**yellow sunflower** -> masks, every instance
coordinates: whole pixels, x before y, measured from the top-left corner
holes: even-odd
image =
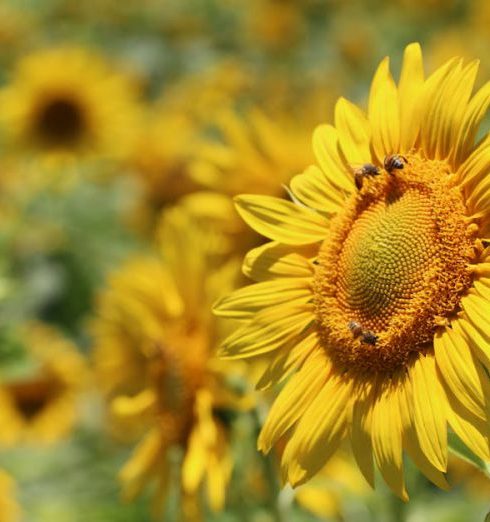
[[[163,507],[173,470],[175,450],[179,449],[184,452],[181,470],[181,491],[186,509],[196,505],[201,486],[205,485],[209,505],[214,511],[222,508],[232,467],[227,419],[231,411],[244,403],[228,385],[230,367],[212,356],[219,340],[223,338],[223,325],[210,312],[212,301],[230,289],[238,273],[237,262],[219,263],[220,253],[216,254],[215,234],[208,233],[182,208],[175,208],[165,213],[158,235],[162,256],[158,258],[147,257],[131,260],[111,276],[108,286],[99,296],[96,319],[93,326],[95,364],[100,384],[108,400],[119,431],[123,429],[126,434],[143,437],[120,474],[125,497],[132,500],[151,481],[157,482],[153,508],[157,514]]]
[[[0,387],[0,445],[8,446],[22,443],[47,444],[55,442],[66,436],[74,426],[78,416],[77,406],[81,391],[86,383],[87,375],[86,364],[74,345],[49,326],[38,323],[31,323],[24,328],[20,340],[25,347],[29,361],[25,364],[26,370],[11,376],[4,375]]]
[[[4,471],[0,468],[0,522],[20,522],[21,518],[21,512],[20,507],[15,499],[15,484],[12,478]]]
[[[20,60],[13,73],[10,83],[0,93],[0,120],[6,135],[13,145],[23,148],[31,148],[38,151],[59,154],[69,154],[98,153],[111,156],[124,152],[130,141],[137,116],[134,87],[128,79],[110,69],[100,56],[82,48],[70,47],[59,47],[33,53]]]
[[[428,478],[443,489],[446,485],[449,428],[479,457],[489,460],[490,340],[490,248],[486,247],[490,229],[490,137],[474,141],[490,100],[489,83],[472,95],[478,61],[465,65],[455,57],[425,79],[420,45],[412,44],[406,48],[398,86],[390,74],[388,57],[382,61],[372,81],[367,114],[342,97],[335,106],[335,126],[321,124],[312,135],[317,164],[291,180],[292,202],[265,196],[241,196],[236,199],[238,211],[250,226],[273,241],[251,251],[245,259],[243,272],[258,283],[239,290],[216,303],[217,314],[242,320],[244,324],[224,341],[221,352],[228,359],[265,357],[269,362],[264,382],[278,382],[293,373],[275,401],[259,437],[258,447],[266,453],[284,433],[290,436],[282,458],[282,474],[293,486],[307,482],[347,439],[367,482],[373,485],[375,465],[393,491],[407,501],[402,458],[405,452]]]

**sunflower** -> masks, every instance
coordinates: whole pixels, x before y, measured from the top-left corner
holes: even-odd
[[[240,319],[245,323],[225,340],[220,353],[226,358],[265,358],[270,363],[260,384],[279,382],[292,373],[273,405],[257,442],[265,453],[285,434],[289,436],[281,464],[283,478],[296,487],[313,477],[345,441],[350,443],[357,465],[373,487],[375,466],[389,486],[400,498],[407,500],[402,458],[405,452],[428,478],[441,488],[447,488],[448,429],[482,459],[489,460],[490,348],[490,321],[486,313],[490,303],[490,248],[486,246],[490,229],[489,182],[490,136],[474,141],[490,100],[489,83],[472,95],[478,61],[466,64],[454,57],[424,80],[421,46],[413,43],[406,48],[398,86],[390,74],[388,57],[382,61],[372,81],[367,114],[342,97],[335,106],[335,126],[321,124],[312,135],[317,164],[291,180],[292,202],[266,196],[243,195],[236,199],[237,210],[250,226],[273,241],[251,251],[245,258],[244,273],[258,283],[238,290],[215,304],[218,315]]]
[[[111,70],[99,56],[82,48],[70,47],[59,47],[33,53],[20,60],[13,73],[10,83],[0,93],[0,118],[7,137],[14,146],[50,153],[67,154],[99,153],[110,156],[121,154],[128,145],[137,116],[134,87],[127,78]]]
[[[86,364],[74,345],[54,329],[41,323],[31,323],[24,328],[19,337],[20,343],[25,346],[26,358],[25,371],[4,372],[0,389],[0,444],[7,446],[23,443],[36,443],[47,444],[55,442],[66,436],[72,429],[77,419],[77,404],[82,388],[86,382],[87,372]]]
[[[176,450],[183,451],[180,486],[186,510],[198,504],[197,497],[202,485],[206,485],[208,503],[213,510],[222,509],[232,466],[230,447],[229,418],[235,408],[244,406],[245,402],[228,384],[230,367],[212,356],[219,339],[223,339],[222,325],[210,312],[211,302],[219,295],[229,290],[238,272],[237,261],[218,264],[221,253],[215,251],[215,234],[208,233],[181,206],[165,213],[158,234],[162,257],[145,257],[131,260],[111,276],[108,286],[98,297],[97,317],[93,325],[95,366],[100,384],[109,403],[116,430],[130,436],[140,436],[141,440],[120,474],[124,498],[133,499],[151,481],[157,482],[153,508],[156,514],[162,510],[174,470]]]
[[[13,480],[4,470],[0,469],[0,520],[3,522],[20,522],[21,518],[21,510],[15,498],[15,484]]]

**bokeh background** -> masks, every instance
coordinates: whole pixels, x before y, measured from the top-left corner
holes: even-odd
[[[380,58],[390,54],[396,76],[405,44],[420,41],[429,70],[455,55],[481,59],[480,82],[489,79],[490,5],[487,0],[131,0],[1,0],[0,5],[0,522],[117,522],[142,521],[303,522],[315,520],[441,522],[483,520],[490,507],[490,479],[465,461],[453,459],[450,475],[454,488],[449,492],[438,491],[413,469],[408,469],[411,503],[403,505],[381,486],[373,493],[347,457],[339,456],[311,484],[296,491],[281,489],[276,454],[264,457],[256,453],[256,438],[275,390],[253,391],[260,369],[221,363],[214,355],[227,328],[210,314],[213,300],[240,283],[239,267],[245,251],[261,242],[241,224],[231,205],[232,196],[243,192],[287,196],[284,184],[312,162],[310,139],[314,126],[334,119],[334,102],[341,95],[363,105],[371,77]]]

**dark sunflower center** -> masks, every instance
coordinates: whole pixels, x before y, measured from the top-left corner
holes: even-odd
[[[401,170],[366,180],[361,190],[348,201],[343,212],[332,220],[330,234],[321,248],[315,283],[315,301],[323,342],[334,358],[346,367],[372,371],[391,371],[407,362],[412,352],[427,348],[430,344],[436,328],[457,311],[460,298],[472,282],[467,266],[474,253],[472,228],[468,226],[462,195],[452,182],[452,176],[443,162],[423,160],[417,156],[410,156],[408,164]]]
[[[82,138],[85,127],[85,120],[82,109],[75,100],[59,98],[48,102],[39,112],[36,124],[36,133],[40,139],[50,145],[70,146]]]
[[[58,392],[58,384],[53,380],[44,377],[40,377],[28,380],[15,382],[7,384],[7,388],[13,399],[19,413],[28,421],[39,415],[54,398]]]

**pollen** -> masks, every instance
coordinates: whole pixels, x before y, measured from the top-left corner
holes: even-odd
[[[460,299],[471,284],[469,264],[476,255],[475,228],[468,219],[463,196],[445,162],[425,159],[414,154],[408,156],[405,167],[390,173],[382,171],[380,176],[366,180],[362,188],[347,201],[343,211],[332,220],[328,235],[320,250],[314,284],[316,314],[323,345],[333,359],[347,370],[391,372],[407,364],[413,352],[428,350],[436,328],[458,312]],[[354,335],[349,324],[358,324],[364,335]]]

